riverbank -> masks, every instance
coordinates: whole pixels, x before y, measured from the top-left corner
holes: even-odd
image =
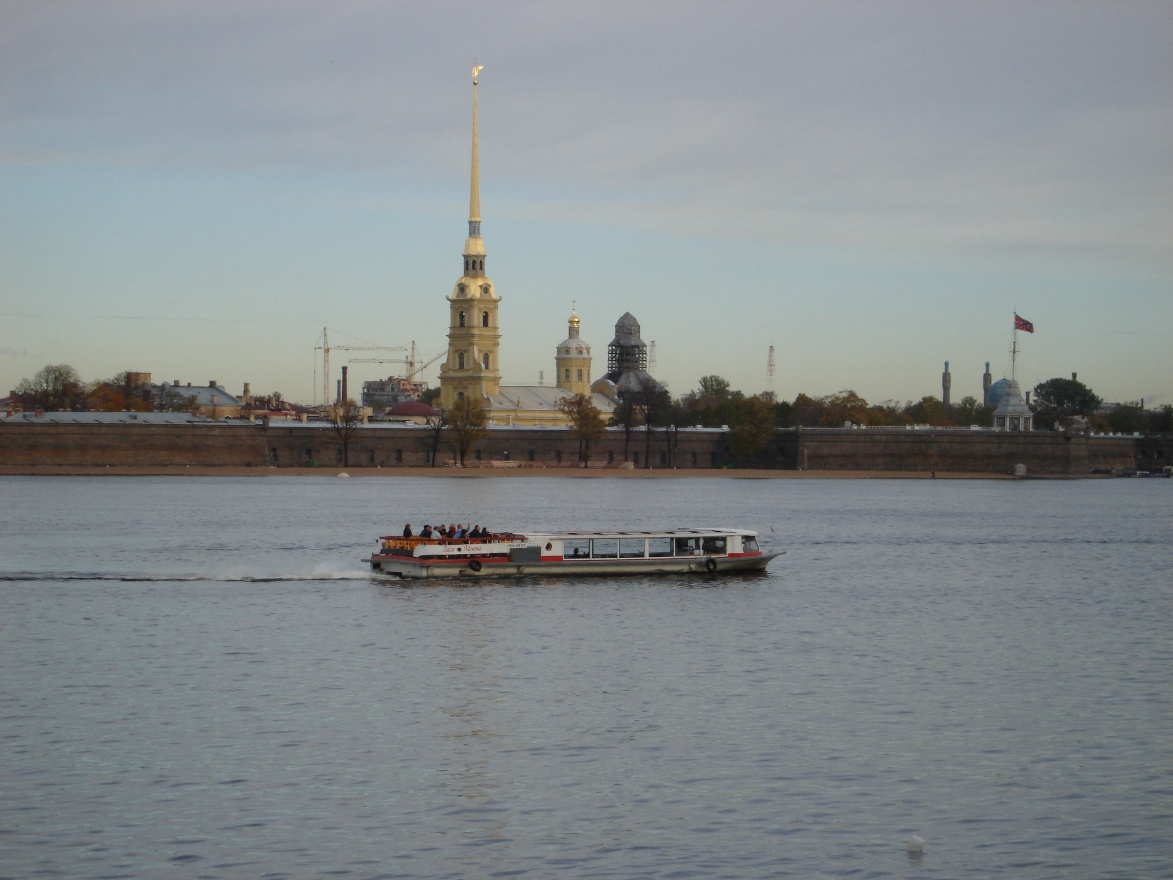
[[[288,477],[337,477],[344,474],[351,478],[381,477],[516,478],[543,477],[643,479],[709,478],[746,479],[940,479],[984,480],[1013,479],[1010,475],[990,473],[907,471],[711,469],[652,469],[524,467],[512,468],[336,468],[216,467],[198,466],[152,467],[0,466],[0,476],[85,476]]]

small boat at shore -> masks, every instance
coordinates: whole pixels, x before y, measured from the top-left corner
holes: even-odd
[[[710,574],[761,571],[780,553],[761,551],[756,532],[750,530],[701,528],[654,532],[638,532],[522,534],[502,533],[483,537],[454,539],[388,536],[380,537],[380,547],[369,559],[372,571],[407,578],[591,575]]]

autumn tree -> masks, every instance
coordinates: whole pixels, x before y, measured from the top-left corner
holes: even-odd
[[[561,398],[558,402],[558,408],[570,421],[570,431],[578,442],[578,460],[582,462],[584,468],[588,466],[591,450],[605,435],[606,424],[602,413],[589,396],[581,394]]]
[[[955,422],[961,426],[976,425],[986,427],[991,427],[993,423],[993,407],[986,406],[972,396],[965,396],[958,403],[953,405],[953,413]]]
[[[1057,420],[1075,416],[1089,417],[1095,413],[1103,401],[1092,390],[1076,379],[1060,378],[1051,379],[1036,385],[1033,392],[1037,410],[1036,423],[1042,426],[1049,426]]]
[[[465,396],[458,399],[447,414],[446,436],[457,457],[461,467],[465,465],[465,458],[468,451],[488,435],[488,418],[484,407],[477,401]]]
[[[822,406],[819,423],[822,427],[841,427],[849,422],[853,424],[869,424],[869,407],[868,402],[853,390],[847,389],[832,395],[828,395],[820,399]]]
[[[65,364],[44,366],[31,380],[23,379],[15,390],[15,394],[25,408],[49,411],[70,411],[82,408],[85,402],[85,392],[78,373],[72,366]]]
[[[933,396],[924,396],[920,401],[905,408],[904,412],[914,424],[941,426],[951,421],[946,413],[943,403],[937,398]]]
[[[744,393],[732,389],[729,381],[719,375],[709,375],[700,378],[698,389],[684,395],[681,399],[681,403],[691,414],[693,423],[711,427],[716,427],[729,424],[736,404],[744,398]]]
[[[763,398],[754,396],[738,401],[734,407],[730,421],[730,447],[735,456],[740,460],[748,462],[760,461],[767,448],[775,428],[773,406]]]
[[[90,408],[99,411],[121,411],[147,412],[155,410],[155,397],[153,389],[149,383],[142,381],[143,374],[124,371],[107,380],[95,383],[89,390],[88,399]]]
[[[799,393],[791,404],[787,419],[787,424],[794,427],[814,427],[820,424],[823,407],[821,403],[805,393]]]
[[[342,451],[342,466],[349,466],[349,448],[358,435],[363,423],[361,408],[351,399],[347,399],[331,406],[329,410],[330,422]]]

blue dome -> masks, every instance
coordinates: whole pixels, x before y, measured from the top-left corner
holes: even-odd
[[[1010,386],[1010,380],[1003,378],[993,383],[990,387],[986,395],[985,405],[989,406],[997,406],[1002,400],[1006,394]]]

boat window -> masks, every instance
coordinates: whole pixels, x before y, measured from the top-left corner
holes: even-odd
[[[648,557],[670,557],[672,554],[672,548],[671,539],[667,537],[658,537],[656,538],[649,538],[647,542],[648,546]]]
[[[619,556],[623,558],[643,558],[645,554],[644,551],[644,544],[645,538],[621,538],[619,544]]]
[[[699,551],[700,538],[675,538],[675,556],[689,556],[696,555]]]
[[[563,554],[564,558],[585,558],[590,556],[590,543],[589,539],[583,538],[568,538],[563,541]]]
[[[743,552],[751,553],[758,551],[758,544],[756,538],[747,536],[742,538],[742,546]]]
[[[704,554],[709,554],[720,555],[726,553],[726,546],[727,542],[725,536],[719,537],[708,537],[703,539],[702,548]]]
[[[616,558],[618,551],[618,539],[614,538],[598,538],[591,541],[592,558]]]

